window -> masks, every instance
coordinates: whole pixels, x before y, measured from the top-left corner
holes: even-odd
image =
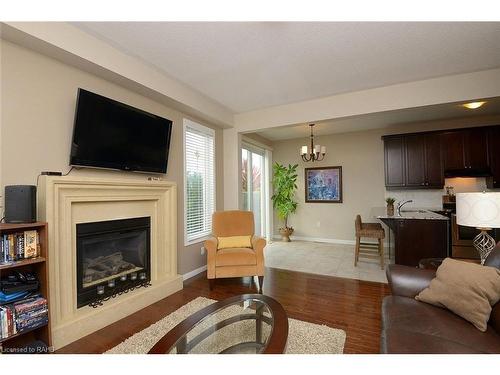
[[[265,212],[264,207],[265,201],[264,162],[265,164],[264,150],[257,149],[256,147],[243,143],[242,146],[242,190],[243,197],[242,198],[243,210],[253,211],[254,215],[255,230],[255,234],[261,236],[265,234]]]
[[[212,228],[212,215],[215,209],[215,131],[209,128],[185,119],[184,124],[184,185],[185,237],[185,244],[187,245],[199,242],[211,234]]]
[[[263,236],[270,241],[271,239],[272,215],[272,211],[269,193],[270,193],[270,162],[272,159],[272,151],[264,145],[260,144],[249,138],[243,136],[241,148],[241,184],[242,188],[241,195],[241,209],[254,212],[255,235]]]

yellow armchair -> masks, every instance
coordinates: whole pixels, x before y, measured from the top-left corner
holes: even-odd
[[[205,249],[207,250],[207,275],[212,290],[215,284],[215,279],[220,278],[258,276],[259,280],[259,291],[262,292],[264,276],[264,248],[267,242],[264,238],[254,235],[254,220],[253,213],[248,211],[227,211],[215,212],[212,217],[213,237],[204,242]],[[231,237],[233,236],[251,236],[251,248],[247,247],[228,248],[218,249],[218,237]]]

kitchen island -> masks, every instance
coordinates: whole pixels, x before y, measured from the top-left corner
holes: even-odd
[[[429,209],[410,209],[402,210],[400,214],[388,215],[385,208],[372,208],[372,216],[380,220],[389,227],[393,234],[394,240],[394,253],[395,263],[398,264],[416,267],[421,259],[426,258],[444,258],[449,256],[449,218]]]

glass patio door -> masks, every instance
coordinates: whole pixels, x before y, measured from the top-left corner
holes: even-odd
[[[265,154],[265,150],[258,149],[255,146],[242,144],[242,163],[241,167],[242,189],[242,209],[254,212],[255,228],[255,234],[261,236],[267,237],[266,228],[266,200],[267,196],[266,169],[265,165],[266,161]]]

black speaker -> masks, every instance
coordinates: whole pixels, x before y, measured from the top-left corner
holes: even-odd
[[[8,186],[5,186],[5,223],[31,223],[36,221],[36,186],[30,185],[12,185]]]

